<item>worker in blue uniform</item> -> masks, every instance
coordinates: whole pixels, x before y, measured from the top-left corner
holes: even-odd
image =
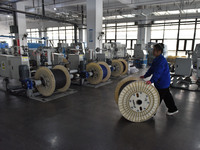
[[[176,106],[173,98],[171,93],[170,92],[169,88],[170,86],[170,80],[171,82],[169,67],[167,61],[162,54],[163,52],[164,46],[165,45],[161,43],[159,44],[154,45],[153,56],[154,54],[155,58],[153,61],[152,65],[146,73],[145,75],[140,77],[141,78],[146,78],[152,76],[150,80],[145,83],[150,84],[154,83],[154,84],[158,91],[160,95],[160,101],[161,103],[163,99],[168,109],[167,115],[173,115],[179,112]]]

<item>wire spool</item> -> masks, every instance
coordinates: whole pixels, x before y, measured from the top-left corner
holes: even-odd
[[[128,77],[126,78],[125,78],[119,82],[118,83],[115,89],[115,93],[114,97],[115,95],[115,100],[118,105],[118,99],[121,92],[125,86],[133,82],[137,81],[141,81],[141,79],[137,77]]]
[[[123,88],[119,95],[118,102],[118,106],[121,113],[123,117],[132,122],[142,122],[147,120],[153,117],[157,110],[159,106],[160,102],[160,97],[158,92],[155,87],[151,85],[147,85],[144,81],[132,81],[131,83],[127,84],[127,82],[125,82],[126,86],[124,87]]]
[[[59,66],[55,66],[51,71],[49,68],[45,67],[40,67],[36,72],[35,76],[35,80],[41,80],[42,84],[37,86],[36,87],[39,93],[44,96],[46,97],[51,96],[57,89],[60,92],[66,92],[69,87],[71,83],[70,75],[69,74],[68,70],[64,67],[60,65],[57,65]]]
[[[112,67],[114,68],[111,74],[112,74],[112,76],[116,77],[121,75],[123,72],[123,67],[124,69],[122,62],[118,60],[112,60]]]
[[[93,74],[87,79],[90,84],[94,84],[94,85],[98,84],[102,81],[103,77],[103,71],[100,65],[96,63],[90,62],[92,63],[87,64],[86,69],[87,72],[91,72]]]
[[[117,59],[122,62],[123,66],[123,70],[122,75],[125,75],[128,71],[128,64],[126,60],[122,59]]]
[[[111,70],[107,63],[103,62],[98,62],[97,65],[98,63],[101,67],[103,71],[103,78],[102,82],[104,82],[108,81],[111,75]]]
[[[59,70],[63,72],[65,76],[65,83],[63,80],[63,78],[60,78],[61,82],[63,82],[66,84],[63,86],[61,87],[63,88],[57,89],[59,92],[66,92],[69,88],[71,84],[71,80],[70,75],[68,71],[65,67],[61,65],[58,65],[53,68],[55,70]],[[57,82],[59,81],[57,80],[56,80]]]

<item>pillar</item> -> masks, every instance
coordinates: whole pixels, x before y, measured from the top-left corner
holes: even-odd
[[[149,42],[150,42],[151,36],[151,22],[152,21],[148,20],[148,17],[142,16],[137,16],[141,18],[140,19],[142,20],[138,21],[138,31],[137,44],[145,44]]]
[[[102,20],[103,14],[103,0],[87,0],[87,42],[88,48],[91,50],[95,50],[98,46],[101,50],[102,48],[102,42],[101,38],[100,41],[98,38],[100,34],[102,31],[102,26],[103,18]]]
[[[22,47],[23,46],[27,46],[27,38],[23,36],[26,34],[26,15],[22,13],[17,13],[17,11],[14,15],[14,25],[17,26],[18,30],[16,34],[15,32],[15,38],[17,42],[17,46],[19,46],[19,48],[18,49],[20,54],[23,54],[24,53]],[[18,2],[13,4],[14,9],[22,11],[25,11],[25,6],[24,2]]]
[[[79,42],[83,42],[86,43],[87,41],[87,29],[83,26],[79,26]]]

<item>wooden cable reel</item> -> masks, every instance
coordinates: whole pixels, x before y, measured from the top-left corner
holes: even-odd
[[[128,71],[128,64],[126,60],[122,59],[118,59],[123,65],[123,71],[121,75],[125,75]]]
[[[122,75],[124,69],[122,68],[124,68],[122,62],[116,59],[117,60],[112,60],[112,68],[113,66],[112,76],[116,77]]]
[[[36,87],[39,93],[44,96],[46,97],[51,96],[57,89],[60,92],[66,92],[71,84],[71,80],[70,75],[68,71],[64,66],[58,65],[51,69],[50,69],[46,67],[40,67],[36,72],[35,76],[35,80],[41,80],[41,84],[37,86]]]
[[[93,74],[87,79],[89,83],[94,85],[99,84],[99,83],[108,81],[111,75],[111,70],[107,63],[103,62],[99,62],[97,63],[94,62],[87,64],[86,69],[87,72],[91,72]]]
[[[108,64],[104,62],[99,62],[96,64],[99,64],[103,70],[103,77],[102,82],[104,82],[108,81],[111,75],[111,70]]]
[[[93,74],[87,79],[90,84],[94,84],[94,85],[98,84],[102,81],[103,77],[103,71],[99,64],[92,62],[88,64],[87,63],[86,70],[87,72],[91,72]]]
[[[160,98],[159,94],[157,90],[154,86],[150,85],[148,85],[143,81],[141,81],[141,79],[133,77],[128,77],[119,82],[115,90],[115,99],[121,113],[123,117],[132,122],[142,122],[147,120],[153,117],[157,110],[159,106],[160,102]]]

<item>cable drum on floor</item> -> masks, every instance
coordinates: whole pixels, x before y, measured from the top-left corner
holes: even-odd
[[[159,106],[160,102],[160,97],[158,92],[155,87],[151,85],[147,85],[144,81],[136,81],[133,77],[129,77],[121,81],[124,81],[120,83],[116,89],[115,94],[119,94],[117,102],[120,111],[123,117],[132,122],[142,122],[147,120],[153,117],[157,110]]]
[[[115,89],[115,100],[118,105],[118,99],[120,94],[124,87],[130,83],[134,82],[135,81],[141,81],[141,79],[137,77],[133,77],[132,76],[125,78],[119,82],[118,83]]]
[[[35,80],[40,80],[42,84],[36,86],[37,89],[40,94],[46,97],[51,96],[55,91],[56,90],[60,91],[58,92],[63,92],[67,91],[71,83],[70,75],[69,74],[68,69],[63,66],[59,65],[50,70],[49,68],[45,67],[40,67],[36,72],[35,76]]]

